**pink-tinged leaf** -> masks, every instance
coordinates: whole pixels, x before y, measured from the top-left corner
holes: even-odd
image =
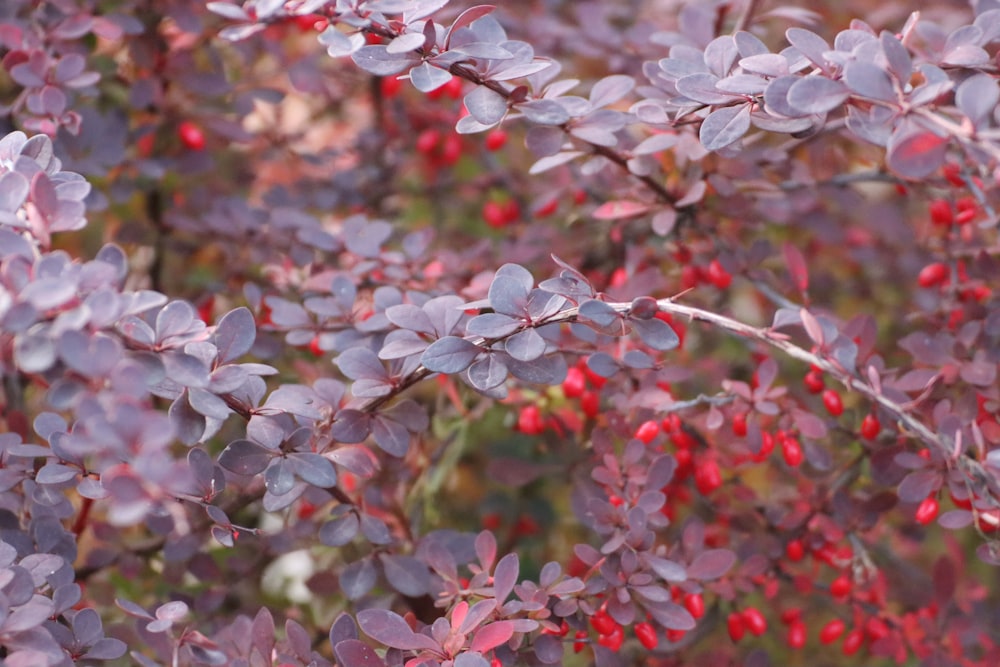
[[[476,633],[471,644],[470,649],[477,652],[484,653],[503,644],[509,640],[513,634],[514,629],[512,621],[499,621],[485,626]]]
[[[642,215],[649,211],[649,206],[641,203],[624,200],[609,201],[597,208],[592,214],[595,219],[602,220],[615,220]]]
[[[687,574],[690,579],[707,580],[716,579],[726,574],[736,561],[735,553],[727,549],[710,549],[699,554],[687,569]]]
[[[738,106],[721,108],[714,111],[703,121],[699,133],[699,138],[705,149],[712,151],[720,150],[734,143],[744,136],[750,127],[750,104],[743,104]]]
[[[498,602],[502,604],[510,594],[516,584],[519,571],[519,560],[516,553],[511,553],[504,556],[497,564],[494,574],[494,587],[495,597]]]
[[[790,274],[798,290],[802,293],[808,292],[809,280],[808,268],[804,257],[802,253],[795,245],[786,242],[783,248],[786,264]]]
[[[911,180],[920,180],[937,172],[944,162],[949,139],[945,137],[941,137],[927,130],[916,128],[907,129],[901,128],[892,134],[888,143],[886,160],[888,168],[900,177]]]
[[[872,63],[856,61],[847,64],[844,71],[844,81],[854,94],[871,99],[889,102],[896,102],[898,97],[888,73],[882,68]]]
[[[476,20],[491,13],[496,9],[495,5],[479,5],[470,8],[462,12],[450,27],[446,35],[445,42],[445,50],[449,48],[452,34],[457,30],[470,24]]]
[[[965,528],[969,526],[973,523],[974,519],[972,512],[961,509],[947,511],[938,518],[938,523],[943,527],[950,530],[957,530]]]
[[[476,554],[479,561],[479,565],[485,570],[490,569],[496,557],[497,547],[496,540],[492,532],[484,530],[479,533],[476,538],[474,544]]]
[[[497,607],[497,601],[494,599],[485,599],[480,601],[468,609],[462,620],[453,614],[452,621],[452,627],[458,627],[458,632],[462,634],[469,634],[481,625]]]
[[[816,318],[807,309],[803,308],[800,311],[800,315],[803,326],[811,340],[818,346],[823,346],[825,343],[825,338],[822,327]]]

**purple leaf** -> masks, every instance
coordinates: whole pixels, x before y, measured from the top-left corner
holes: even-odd
[[[229,312],[219,321],[214,334],[213,341],[218,349],[218,363],[223,364],[233,361],[250,351],[256,336],[256,324],[253,316],[249,309],[242,307]]]
[[[438,644],[431,638],[421,634],[414,633],[405,620],[400,616],[392,611],[380,609],[368,609],[360,611],[357,615],[358,623],[363,632],[376,641],[386,646],[403,650],[440,650]]]
[[[720,150],[734,143],[744,136],[750,127],[750,104],[743,104],[738,106],[721,108],[714,111],[702,122],[699,132],[699,138],[702,144],[707,150],[714,151]]]
[[[335,547],[340,547],[352,541],[357,534],[359,529],[360,523],[355,512],[350,512],[345,515],[323,524],[319,531],[319,538],[322,543],[328,546]]]
[[[464,102],[471,116],[483,125],[491,126],[499,122],[507,112],[507,100],[499,94],[485,86],[478,86],[464,98]]]
[[[851,91],[856,95],[872,99],[889,102],[897,102],[897,95],[888,73],[880,67],[871,63],[859,61],[849,62],[845,67],[843,80]]]
[[[346,566],[340,574],[339,581],[341,589],[349,600],[356,600],[363,596],[376,584],[377,572],[370,558],[364,558]],[[406,630],[412,633],[407,625]]]
[[[898,494],[901,501],[911,503],[917,503],[922,501],[941,486],[942,476],[938,470],[919,470],[909,473],[898,486]]]
[[[840,106],[849,96],[849,90],[843,83],[819,76],[807,76],[797,81],[788,88],[787,97],[788,104],[794,109],[806,114],[822,114]]]
[[[406,556],[386,554],[379,554],[386,578],[391,586],[398,592],[408,597],[419,597],[428,593],[430,589],[430,574],[426,564],[422,561],[410,556]]]
[[[385,661],[368,645],[355,639],[348,639],[335,644],[333,650],[336,658],[339,663],[343,665],[349,665],[352,667],[386,667]]]
[[[634,319],[630,320],[632,326],[643,342],[658,351],[668,351],[677,348],[680,343],[678,335],[670,325],[656,318],[644,320]]]
[[[424,367],[433,372],[452,374],[461,372],[468,368],[481,352],[480,348],[471,342],[454,336],[447,336],[432,343],[421,356],[421,362]]]
[[[725,574],[737,562],[735,553],[727,549],[711,549],[700,553],[688,567],[687,572],[688,577],[692,579],[705,580],[717,579]]]

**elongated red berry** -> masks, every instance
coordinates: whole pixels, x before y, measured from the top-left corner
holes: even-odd
[[[694,619],[699,619],[704,615],[705,607],[703,596],[699,593],[690,593],[684,596],[684,606]]]
[[[744,620],[742,616],[739,612],[731,612],[727,619],[727,628],[729,636],[734,643],[740,641],[745,634],[745,629]]]
[[[202,130],[196,123],[189,121],[183,121],[178,127],[178,135],[183,145],[188,148],[195,151],[200,151],[204,149],[206,143],[204,134]]]
[[[835,597],[845,597],[850,594],[853,587],[851,580],[845,575],[839,575],[830,585],[830,593]]]
[[[598,610],[590,619],[590,624],[599,635],[610,635],[615,629],[619,627],[618,623],[606,612],[602,610]]]
[[[811,371],[804,376],[803,381],[808,391],[813,394],[819,393],[824,390],[825,385],[823,377],[821,373],[816,371]]]
[[[939,509],[939,501],[933,496],[929,496],[921,502],[916,511],[915,517],[917,522],[923,525],[929,524],[937,517]]]
[[[917,279],[918,285],[923,288],[930,288],[944,283],[947,279],[949,274],[949,270],[947,265],[941,262],[935,262],[924,266],[919,273]]]
[[[864,632],[860,629],[855,629],[846,634],[842,647],[842,651],[844,655],[849,656],[854,655],[860,649],[864,642]]]
[[[507,133],[501,129],[495,129],[487,134],[485,140],[485,147],[490,151],[496,151],[503,147],[507,140]]]
[[[844,411],[842,400],[838,392],[832,389],[825,389],[822,394],[822,400],[825,408],[834,417],[840,416]]]
[[[789,625],[787,637],[786,639],[788,646],[794,649],[800,649],[805,645],[807,637],[807,630],[803,621],[799,620],[793,622]]]
[[[583,396],[586,389],[586,377],[582,370],[576,367],[570,367],[567,372],[567,375],[562,385],[563,393],[566,398],[577,398]]]
[[[799,539],[795,539],[788,542],[785,549],[786,557],[793,562],[799,562],[804,558],[805,550],[803,543]]]
[[[804,457],[801,445],[796,437],[785,437],[781,442],[782,455],[786,463],[789,467],[798,467],[802,462]]]
[[[767,621],[761,612],[756,607],[748,607],[742,611],[743,622],[748,631],[757,636],[763,635],[767,629]]]
[[[636,430],[633,436],[645,444],[648,444],[654,440],[660,431],[659,424],[654,420],[650,420],[641,424]]]
[[[881,425],[876,415],[874,414],[868,414],[863,420],[860,429],[860,433],[864,439],[872,440],[877,437],[881,430]]]
[[[709,459],[700,463],[695,470],[695,486],[702,495],[708,495],[721,486],[722,482],[721,473],[717,463],[714,459]]]
[[[728,288],[732,281],[732,276],[722,265],[717,258],[710,262],[707,271],[707,278],[716,288],[723,289]]]
[[[598,643],[616,653],[622,646],[624,639],[624,632],[621,626],[616,624],[615,629],[609,634],[601,634],[598,640]]]
[[[636,636],[644,647],[649,650],[655,649],[658,644],[658,637],[655,629],[649,622],[642,622],[634,625],[634,631]]]
[[[829,644],[835,641],[844,633],[846,626],[844,622],[840,619],[834,619],[827,623],[820,631],[819,637],[822,644]]]

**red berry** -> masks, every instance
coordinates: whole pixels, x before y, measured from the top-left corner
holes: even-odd
[[[862,630],[858,629],[854,629],[846,635],[842,648],[843,655],[850,656],[856,653],[861,647],[864,641],[864,634]]]
[[[877,437],[881,430],[880,422],[875,414],[868,414],[863,420],[860,429],[860,433],[864,439],[872,440]]]
[[[558,209],[559,202],[558,198],[554,197],[535,209],[533,214],[535,218],[542,219],[554,214]]]
[[[929,496],[921,502],[916,511],[915,517],[917,522],[923,525],[931,523],[937,516],[939,509],[939,501],[933,496]]]
[[[803,452],[799,441],[793,437],[785,437],[781,442],[782,455],[786,463],[789,467],[798,467],[802,462],[804,458]]]
[[[503,210],[504,222],[507,224],[515,222],[520,218],[520,208],[515,200],[511,199],[504,203],[502,209]]]
[[[682,289],[686,290],[694,288],[701,282],[702,276],[701,270],[696,266],[692,264],[683,265],[681,272],[681,285]]]
[[[785,624],[790,624],[801,621],[802,610],[798,608],[789,608],[783,611],[780,616],[781,622]]]
[[[750,607],[743,610],[742,615],[743,621],[745,626],[750,632],[756,636],[761,636],[767,631],[767,623],[765,618],[761,612],[754,607]]]
[[[178,135],[183,145],[188,148],[195,151],[202,151],[205,147],[205,138],[202,129],[196,124],[190,121],[183,121],[178,127]]]
[[[633,436],[645,444],[649,444],[658,434],[660,430],[659,425],[656,421],[650,420],[641,424],[636,430]]]
[[[453,99],[457,99],[461,98],[463,85],[462,79],[453,76],[445,85],[441,87],[442,92],[446,94]]]
[[[704,615],[705,609],[704,601],[702,595],[699,593],[691,593],[686,595],[685,596],[683,602],[686,609],[695,619],[699,619]]]
[[[799,562],[805,557],[805,549],[801,540],[795,539],[787,543],[785,550],[786,556],[791,562]]]
[[[702,495],[708,495],[721,486],[722,480],[720,470],[718,465],[714,459],[709,459],[702,462],[695,470],[695,486]]]
[[[951,205],[948,201],[940,199],[931,202],[929,209],[932,221],[935,225],[944,226],[950,226],[954,221],[954,216]]]
[[[437,129],[429,128],[422,131],[418,136],[415,146],[417,151],[423,154],[428,155],[434,152],[440,142],[441,134]]]
[[[707,270],[707,280],[720,289],[725,289],[731,284],[732,280],[731,273],[727,272],[718,259],[714,259],[710,263]]]
[[[543,432],[544,427],[539,408],[535,405],[526,405],[520,410],[517,425],[518,430],[529,435],[537,435]]]
[[[591,626],[601,635],[608,635],[615,631],[615,629],[620,627],[617,622],[613,619],[604,610],[598,610],[590,619]]]
[[[786,639],[788,646],[794,649],[800,649],[805,645],[807,637],[807,631],[804,622],[800,621],[795,621],[790,624],[788,629],[787,640]]]
[[[838,392],[832,389],[825,389],[822,394],[822,401],[827,411],[834,417],[840,416],[844,411],[842,400]]]
[[[853,587],[851,580],[845,575],[839,575],[830,585],[830,593],[835,597],[840,598],[849,595]]]
[[[827,623],[821,630],[819,636],[821,643],[825,644],[829,644],[837,640],[844,632],[846,628],[845,622],[839,619],[834,619]]]
[[[508,137],[506,132],[501,129],[495,129],[487,134],[485,140],[485,147],[490,151],[497,151],[505,145]]]
[[[649,622],[642,622],[634,625],[634,633],[644,647],[649,650],[655,649],[658,644],[658,637],[655,629]]]
[[[586,388],[586,377],[582,370],[576,367],[570,367],[567,372],[567,375],[562,385],[563,393],[566,398],[577,398],[583,396]]]
[[[729,636],[733,642],[739,642],[743,637],[745,633],[745,628],[743,616],[738,612],[731,612],[727,619],[727,628]]]
[[[881,618],[875,617],[870,617],[865,625],[865,632],[872,641],[876,641],[889,635],[890,631],[889,627]]]
[[[495,512],[491,512],[482,516],[481,525],[483,529],[490,530],[496,530],[501,524],[501,518],[499,514]]]
[[[680,641],[686,634],[686,630],[667,629],[666,634],[668,641],[675,643]]]
[[[616,623],[613,631],[609,634],[601,634],[598,640],[598,643],[616,653],[622,646],[624,639],[624,632],[621,626]]]
[[[744,413],[738,413],[732,417],[732,430],[733,434],[739,437],[744,437],[747,433],[747,415]]]
[[[576,640],[573,645],[574,650],[575,654],[581,652],[586,646],[588,642],[579,641],[588,638],[588,633],[582,630],[576,632],[575,635]]]
[[[442,163],[449,166],[454,165],[461,157],[463,150],[462,138],[457,134],[452,132],[446,135],[444,138],[440,153],[440,158]]]
[[[600,411],[600,399],[598,393],[593,391],[586,391],[581,397],[580,405],[584,415],[592,419],[597,417]]]
[[[929,288],[944,283],[947,279],[949,275],[949,269],[946,264],[940,262],[936,262],[927,265],[922,269],[918,275],[917,281],[919,286],[923,288]]]
[[[385,98],[391,98],[398,94],[402,87],[402,81],[394,76],[381,77],[380,86],[381,95]]]
[[[819,393],[824,390],[825,385],[823,377],[821,373],[816,371],[811,371],[805,375],[803,381],[808,391],[814,394]]]
[[[507,220],[505,211],[503,205],[498,202],[490,200],[483,205],[482,212],[482,216],[485,222],[490,226],[496,228],[504,228],[507,224]]]
[[[317,357],[321,357],[326,353],[320,346],[319,340],[319,336],[317,335],[310,341],[309,345],[309,349],[312,354]]]

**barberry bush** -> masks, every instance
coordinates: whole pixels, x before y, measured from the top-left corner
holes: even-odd
[[[1000,382],[1000,103],[1000,3],[825,2],[524,0],[496,7],[457,0],[5,0],[0,16],[0,662],[9,667],[113,664],[388,667],[845,664],[962,666],[1000,664]]]

